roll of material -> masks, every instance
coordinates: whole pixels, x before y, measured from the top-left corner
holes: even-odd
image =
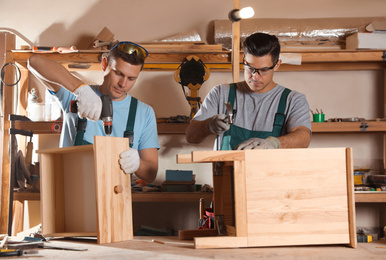
[[[44,121],[45,119],[45,104],[43,103],[30,103],[28,109],[28,117],[33,121]]]

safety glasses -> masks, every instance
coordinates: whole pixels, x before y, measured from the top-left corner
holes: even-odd
[[[134,54],[132,53],[136,52],[137,57],[144,61],[147,57],[149,53],[148,52],[146,49],[139,45],[132,42],[120,42],[114,46],[110,51],[114,49],[115,48],[121,52],[129,54]]]
[[[256,72],[261,76],[269,74],[274,68],[277,64],[279,62],[276,62],[273,66],[269,67],[262,68],[258,69],[253,67],[246,63],[245,59],[243,65],[245,70],[252,75],[254,75]]]

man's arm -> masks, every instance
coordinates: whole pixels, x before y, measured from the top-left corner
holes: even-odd
[[[192,120],[188,126],[185,133],[186,137],[186,139],[189,143],[198,144],[200,143],[209,136],[209,135],[213,133],[209,130],[208,125],[210,118],[207,119],[202,121]]]
[[[88,85],[83,83],[81,80],[74,76],[62,65],[48,58],[42,56],[34,55],[29,58],[28,63],[28,68],[32,74],[34,74],[46,87],[52,91],[57,92],[63,87],[74,93],[78,102],[77,104],[78,108],[78,114],[80,118],[86,117],[89,119],[96,121],[100,118],[102,107],[102,102],[99,96]]]
[[[55,92],[57,92],[62,86],[72,92],[80,85],[84,83],[81,80],[74,76],[63,66],[55,61],[45,57],[37,55],[34,55],[29,58],[28,63],[28,68],[30,72],[43,82],[46,87]]]
[[[308,147],[311,140],[311,131],[306,127],[302,126],[298,126],[291,129],[288,134],[276,138],[280,141],[280,148],[306,148]]]
[[[222,134],[230,128],[226,114],[217,114],[212,117],[202,121],[192,120],[187,129],[186,134],[186,138],[189,143],[200,143],[207,137],[211,134],[220,135]]]
[[[153,182],[155,179],[157,175],[158,167],[158,149],[154,148],[150,148],[148,149],[143,149],[139,151],[140,161],[140,165],[138,169],[135,173],[139,178],[149,183]]]

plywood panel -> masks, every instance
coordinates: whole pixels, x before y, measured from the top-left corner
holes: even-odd
[[[270,150],[258,151],[251,153],[246,151],[246,157],[248,228],[249,246],[268,245],[294,245],[346,243],[350,242],[348,221],[349,217],[347,194],[346,159],[346,148],[339,149],[301,149],[281,150]]]
[[[352,247],[356,248],[355,225],[355,208],[353,196],[352,159],[352,151],[348,148],[312,148],[307,149],[281,149],[234,151],[216,151],[192,152],[192,159],[193,163],[206,162],[225,162],[222,175],[214,171],[214,184],[222,188],[214,189],[215,203],[221,198],[221,208],[218,204],[215,208],[215,215],[224,211],[224,204],[233,207],[235,218],[235,228],[236,236],[195,238],[195,248],[202,248],[247,247],[325,244],[346,244]],[[224,193],[223,181],[232,182],[234,196],[230,196],[234,201],[229,202],[229,196],[225,197],[217,192]],[[225,174],[229,165],[233,161],[234,177]]]
[[[66,232],[96,232],[97,228],[96,217],[96,207],[95,184],[94,161],[94,155],[92,150],[88,151],[88,152],[63,154],[63,173],[64,171],[63,180],[64,188],[65,226]]]
[[[118,162],[119,158],[119,154],[129,148],[128,138],[106,137],[94,136],[94,156],[96,189],[98,233],[98,243],[107,243],[133,239],[132,220],[132,212],[131,185],[130,176],[126,174],[121,170]]]

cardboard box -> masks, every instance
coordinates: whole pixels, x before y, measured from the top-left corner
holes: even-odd
[[[346,40],[346,49],[350,50],[365,49],[386,49],[386,33],[376,32],[372,32],[374,33],[356,33],[347,37]]]

